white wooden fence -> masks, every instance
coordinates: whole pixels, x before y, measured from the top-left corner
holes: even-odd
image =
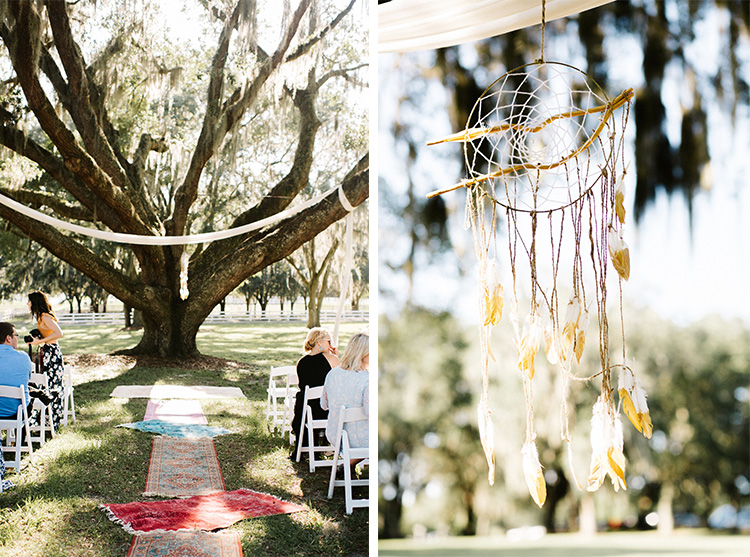
[[[298,312],[263,311],[226,312],[214,311],[206,318],[205,323],[272,322],[307,322],[307,311]],[[124,326],[125,321],[123,312],[109,312],[105,313],[73,313],[57,314],[60,324],[83,325],[111,324]],[[341,321],[350,322],[369,322],[369,311],[365,310],[358,311],[347,311],[342,314]],[[321,323],[333,323],[336,319],[336,311],[321,311],[320,318]]]

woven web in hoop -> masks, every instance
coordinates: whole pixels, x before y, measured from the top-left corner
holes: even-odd
[[[611,115],[610,101],[595,81],[583,72],[571,66],[553,61],[526,65],[506,73],[486,89],[473,108],[469,121],[476,124],[464,133],[475,135],[476,139],[465,142],[465,159],[470,172],[470,182],[483,183],[488,193],[496,189],[495,199],[500,204],[514,210],[543,212],[559,209],[577,201],[590,189],[601,175],[602,166],[611,155],[608,148],[610,142],[596,140]]]

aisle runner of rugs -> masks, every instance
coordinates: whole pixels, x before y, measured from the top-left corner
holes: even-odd
[[[144,496],[169,497],[174,499],[102,505],[112,520],[134,535],[127,557],[146,557],[166,555],[204,555],[208,557],[242,557],[239,533],[209,531],[227,527],[242,519],[295,512],[305,509],[301,506],[286,502],[269,495],[245,489],[226,492],[212,437],[231,431],[221,428],[209,426],[199,400],[178,398],[158,400],[150,398],[143,421],[119,426],[160,434],[154,438]],[[153,390],[127,391],[128,396],[150,396]],[[111,396],[123,396],[123,392],[115,390]]]

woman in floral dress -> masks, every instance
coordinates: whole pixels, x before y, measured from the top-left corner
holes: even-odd
[[[47,297],[43,292],[35,291],[28,294],[28,304],[32,315],[37,321],[37,326],[42,338],[34,338],[30,346],[40,346],[39,360],[40,364],[40,373],[46,374],[48,378],[49,393],[52,398],[51,412],[54,428],[57,429],[62,421],[64,408],[63,404],[64,390],[63,380],[64,370],[62,353],[57,340],[62,338],[63,334],[58,324],[56,315],[52,309]]]

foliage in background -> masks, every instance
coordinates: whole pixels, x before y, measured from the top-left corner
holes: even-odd
[[[479,389],[478,360],[462,339],[473,339],[473,331],[449,315],[413,307],[394,320],[381,317],[379,396],[380,504],[380,537],[399,537],[418,531],[458,534],[467,532],[467,494],[473,494],[476,527],[482,533],[529,524],[543,524],[551,531],[577,530],[582,513],[590,504],[598,525],[617,524],[627,527],[651,528],[645,518],[658,510],[661,528],[680,516],[692,516],[704,526],[710,512],[726,502],[737,508],[750,504],[750,454],[747,441],[750,436],[750,330],[737,321],[712,320],[683,327],[644,311],[628,310],[628,352],[645,384],[654,431],[651,441],[644,438],[628,423],[624,424],[628,490],[615,493],[609,488],[592,495],[577,489],[560,436],[560,375],[539,360],[534,395],[539,450],[544,459],[548,499],[541,511],[528,498],[518,453],[523,440],[524,415],[523,390],[510,331],[499,330],[493,337],[493,351],[498,363],[492,366],[490,397],[495,405],[497,473],[495,486],[487,486],[487,467],[475,430],[475,411]],[[576,382],[571,386],[570,413],[575,470],[580,482],[589,467],[588,424],[597,389]],[[597,355],[589,353],[580,370],[581,375],[597,370]],[[460,440],[461,452],[453,455],[446,445],[450,439]]]
[[[467,380],[463,367],[466,331],[447,313],[435,313],[421,308],[409,308],[396,319],[381,318],[379,346],[379,412],[378,447],[380,492],[379,505],[381,537],[399,537],[408,531],[401,528],[402,507],[431,485],[436,489],[439,484],[444,491],[440,506],[444,514],[440,519],[448,522],[453,532],[465,534],[475,534],[477,515],[474,498],[480,480],[487,477],[481,468],[484,460],[475,423],[476,407],[475,389]]]

